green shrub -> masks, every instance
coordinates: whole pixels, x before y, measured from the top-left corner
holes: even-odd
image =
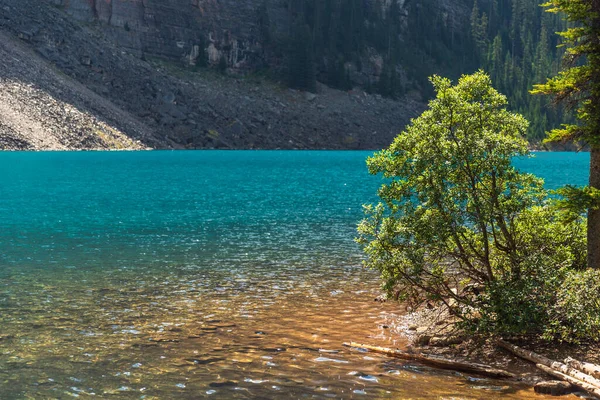
[[[541,333],[553,322],[549,307],[556,302],[556,297],[563,282],[571,271],[585,268],[585,226],[580,220],[566,223],[554,206],[547,205],[543,207],[533,207],[522,212],[515,218],[515,229],[520,232],[516,256],[520,258],[521,272],[519,276],[506,275],[503,279],[490,282],[481,302],[480,319],[470,322],[472,328],[480,331],[507,334]],[[501,253],[495,262],[502,264],[508,262]]]
[[[544,337],[548,339],[557,339],[563,341],[577,343],[583,341],[600,341],[600,271],[592,269],[568,271],[564,280],[558,288],[555,301],[549,308],[550,322],[544,332]]]
[[[433,77],[432,81],[437,95],[423,114],[414,120],[394,141],[391,146],[368,159],[369,172],[383,175],[385,182],[379,190],[381,204],[365,206],[367,216],[359,226],[359,242],[367,255],[365,265],[380,272],[388,295],[417,305],[425,301],[437,301],[462,320],[464,326],[485,333],[542,333],[559,317],[549,311],[570,272],[585,268],[585,229],[580,217],[565,219],[543,188],[543,181],[535,176],[518,171],[511,163],[513,157],[528,155],[527,144],[524,138],[528,123],[523,117],[506,110],[506,98],[491,87],[490,78],[482,72],[462,77],[454,87],[447,78]]]

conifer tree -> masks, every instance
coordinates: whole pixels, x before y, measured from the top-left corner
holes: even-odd
[[[552,130],[549,134],[548,141],[564,141],[568,140],[585,143],[590,147],[591,157],[589,187],[578,190],[572,187],[562,191],[572,203],[576,202],[588,207],[588,267],[600,270],[600,108],[600,0],[551,0],[544,4],[551,13],[563,13],[571,24],[571,28],[559,33],[568,49],[565,55],[566,67],[558,75],[547,80],[545,84],[534,85],[533,94],[553,94],[555,101],[576,109],[578,124],[564,124],[561,128]]]
[[[477,48],[480,52],[484,52],[486,48],[487,44],[488,30],[488,18],[485,13],[480,17],[479,13],[479,9],[477,0],[475,0],[471,16],[471,33],[474,41]]]
[[[218,71],[222,74],[226,74],[228,65],[225,55],[221,55],[218,66],[217,65]]]
[[[293,88],[312,92],[316,91],[316,77],[314,61],[314,54],[312,37],[310,29],[307,24],[299,23],[294,28],[290,42],[289,51],[289,63],[288,76],[289,86]]]
[[[200,68],[201,67],[207,67],[208,65],[208,61],[206,53],[206,40],[204,36],[205,35],[200,35],[199,39],[198,40],[198,45],[199,53],[196,59],[196,67]]]
[[[261,39],[263,46],[267,46],[271,44],[272,37],[271,36],[271,25],[269,13],[266,1],[258,8],[258,21],[259,31]]]
[[[503,53],[503,47],[502,38],[499,33],[494,39],[491,49],[488,63],[489,65],[488,70],[490,71],[492,79],[497,85],[501,85],[502,81]]]
[[[311,65],[303,62],[293,65],[292,60],[307,58],[300,54],[308,50],[307,56],[313,59],[312,68],[304,67],[309,76],[313,74],[332,87],[343,89],[351,87],[346,69],[340,66],[352,63],[358,72],[364,72],[360,65],[377,53],[384,61],[382,79],[366,79],[368,88],[388,97],[398,97],[408,87],[418,90],[425,99],[434,94],[426,80],[429,75],[440,72],[454,79],[466,71],[483,68],[488,71],[496,87],[507,94],[512,109],[525,115],[532,123],[527,135],[530,141],[538,142],[545,136],[541,126],[557,124],[564,118],[561,109],[548,107],[549,99],[528,97],[528,92],[534,82],[540,82],[558,71],[561,51],[555,48],[556,41],[549,33],[564,29],[562,19],[543,12],[538,0],[464,0],[472,9],[470,23],[461,24],[461,18],[453,12],[447,13],[437,0],[402,1],[389,0],[384,3],[364,0],[287,0],[290,25],[286,37],[278,36],[281,31],[270,25],[268,8],[272,1],[261,0],[263,5],[258,11],[257,32],[273,54],[290,61],[286,82],[294,87],[306,90],[303,83],[299,85],[300,65]],[[310,46],[297,40],[300,28],[308,25],[311,38]]]

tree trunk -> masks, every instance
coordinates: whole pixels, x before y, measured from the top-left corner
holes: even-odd
[[[600,396],[600,388],[594,386],[565,374],[555,370],[542,364],[536,364],[536,367],[540,369],[548,374],[563,380],[581,388],[592,394],[596,396]]]
[[[484,364],[453,360],[446,359],[442,357],[415,352],[409,352],[400,350],[351,342],[349,343],[343,343],[344,346],[364,349],[397,358],[416,361],[439,368],[465,372],[475,373],[496,378],[514,378],[515,375],[507,371],[489,366]]]
[[[589,268],[600,269],[600,209],[588,209],[587,236],[587,247],[588,251],[587,260]],[[589,186],[600,190],[600,147],[593,146],[591,150],[590,159],[590,173]]]
[[[567,375],[594,387],[600,392],[600,380],[593,377],[567,365],[561,362],[555,361],[536,353],[511,344],[503,340],[499,339],[497,343],[499,346],[509,351],[518,356],[534,363],[542,365],[560,373]]]
[[[600,379],[600,366],[593,364],[579,361],[570,357],[564,360],[564,363],[587,374],[596,378]]]

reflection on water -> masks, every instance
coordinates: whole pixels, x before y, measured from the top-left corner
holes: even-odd
[[[376,274],[360,269],[360,253],[352,240],[363,202],[374,201],[378,180],[368,176],[363,162],[369,152],[156,152],[148,153],[0,153],[0,399],[92,398],[155,399],[241,398],[256,399],[321,398],[430,398],[434,399],[533,398],[533,390],[513,382],[489,380],[426,367],[341,347],[344,340],[387,346],[405,346],[394,325],[399,306],[372,301],[379,293]],[[576,173],[585,160],[563,156]],[[549,160],[541,170],[548,171],[555,161]]]
[[[475,379],[457,373],[432,370],[422,366],[341,347],[342,341],[355,340],[381,345],[405,346],[395,327],[396,306],[372,301],[379,292],[374,275],[357,267],[286,266],[275,270],[257,265],[243,273],[186,268],[82,271],[76,268],[40,271],[34,275],[21,273],[17,267],[4,271],[0,293],[2,317],[0,372],[0,398],[59,398],[113,395],[125,399],[266,398],[482,398],[521,398],[534,395],[527,388],[501,381]]]

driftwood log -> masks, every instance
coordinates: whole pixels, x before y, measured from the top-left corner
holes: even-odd
[[[600,398],[600,388],[579,380],[568,375],[564,374],[542,364],[536,364],[536,368],[537,367],[548,374],[563,380],[583,389],[592,394]]]
[[[514,378],[515,375],[505,370],[499,369],[483,364],[461,361],[451,360],[437,356],[422,354],[424,353],[402,351],[402,350],[381,347],[353,342],[349,343],[343,343],[344,346],[364,349],[397,358],[416,361],[435,367],[439,368],[465,372],[475,373],[486,376],[497,378]]]
[[[499,346],[526,360],[533,362],[540,369],[554,376],[565,380],[595,395],[600,397],[600,380],[566,364],[561,362],[555,361],[531,351],[518,347],[500,339],[496,342]]]
[[[498,340],[498,345],[503,348],[508,350],[517,355],[536,364],[540,364],[591,385],[600,389],[600,380],[593,377],[567,365],[561,362],[555,361],[533,352],[511,344],[502,340]]]
[[[600,379],[600,366],[595,364],[584,362],[579,361],[570,357],[568,357],[563,361],[568,365],[573,368],[577,369],[587,374],[596,378]]]

